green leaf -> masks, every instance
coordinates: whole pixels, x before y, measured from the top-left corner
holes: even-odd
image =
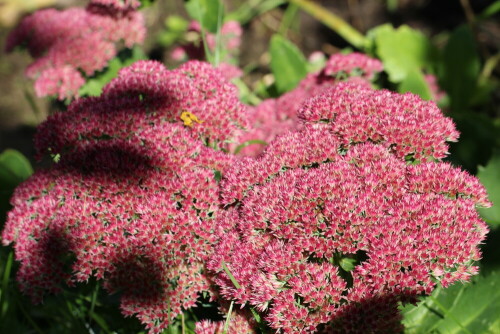
[[[451,154],[447,160],[452,161],[455,165],[459,165],[465,168],[473,174],[477,174],[477,165],[486,165],[491,156],[494,145],[500,138],[500,132],[498,128],[494,126],[492,119],[483,113],[464,112],[460,113],[449,114],[454,120],[460,133],[460,138],[458,142],[454,142],[450,144],[450,150]]]
[[[345,257],[341,259],[339,264],[341,268],[348,272],[353,270],[356,264],[357,264],[357,259]]]
[[[159,44],[165,47],[170,46],[176,42],[181,38],[188,28],[189,22],[180,16],[173,15],[168,17],[165,21],[165,29],[160,32],[157,39]]]
[[[427,37],[420,32],[404,25],[395,30],[390,24],[385,24],[370,31],[369,35],[373,36],[375,44],[375,51],[377,55],[383,62],[385,71],[387,72],[391,81],[395,83],[401,82],[407,77],[410,72],[431,66],[436,56],[436,51]]]
[[[228,21],[232,20],[240,22],[242,25],[247,23],[253,19],[253,18],[271,10],[281,5],[286,4],[287,1],[283,0],[250,0],[246,1],[243,1],[237,9],[230,13],[225,16],[225,20]]]
[[[493,334],[500,332],[500,291],[500,272],[496,271],[484,276],[475,277],[471,283],[457,283],[446,289],[437,288],[431,296],[425,298],[415,306],[411,305],[402,307],[403,321],[407,334],[433,333],[446,334],[454,334],[467,333],[472,334],[489,333]]]
[[[33,169],[28,159],[21,153],[12,149],[7,149],[0,154],[0,230],[1,230],[8,210],[10,209],[9,200],[14,190],[18,185],[29,177],[33,173]]]
[[[189,0],[185,5],[187,11],[190,17],[194,20],[199,21],[203,28],[212,33],[216,33],[218,28],[219,20],[219,13],[224,10],[222,8],[223,5],[220,0]]]
[[[421,71],[417,69],[414,69],[409,71],[405,79],[401,83],[398,88],[398,92],[402,93],[409,92],[419,95],[422,99],[426,100],[430,100],[432,97],[432,95],[428,85],[424,78],[424,76]]]
[[[486,166],[479,166],[477,175],[482,183],[487,189],[489,199],[494,205],[490,208],[481,208],[478,210],[482,217],[491,225],[500,225],[500,150],[496,149],[493,153],[492,157]]]
[[[275,78],[276,86],[279,92],[283,93],[296,87],[299,82],[307,75],[308,64],[306,59],[299,49],[292,43],[276,33],[271,39],[270,48],[271,59],[270,66]]]
[[[456,112],[467,111],[472,99],[476,93],[481,66],[479,57],[473,35],[469,27],[465,26],[461,26],[452,33],[444,50],[443,58],[442,73],[441,77],[442,81],[442,86],[447,92],[450,98],[452,111]]]
[[[500,0],[497,0],[486,8],[479,16],[480,19],[486,19],[500,12]]]
[[[11,190],[17,186],[20,183],[28,178],[33,172],[32,166],[26,157],[21,153],[15,150],[11,149],[7,149],[0,154],[0,189],[3,193],[4,190]]]

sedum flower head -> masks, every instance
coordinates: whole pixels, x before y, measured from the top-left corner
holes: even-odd
[[[85,9],[81,8],[73,8],[61,11],[53,9],[46,9],[40,10],[22,20],[20,24],[11,32],[7,39],[6,50],[11,52],[16,46],[25,45],[35,60],[26,70],[26,75],[30,78],[35,79],[36,92],[39,97],[56,94],[59,99],[77,96],[77,90],[84,83],[80,72],[86,75],[91,75],[107,66],[107,62],[117,54],[116,43],[123,41],[126,47],[131,47],[137,43],[142,43],[145,37],[145,29],[142,14],[136,11],[140,3],[136,1],[100,0],[92,0]],[[68,73],[76,80],[69,84]]]
[[[331,56],[328,60],[322,72],[324,76],[340,77],[341,76],[359,76],[369,80],[374,78],[375,74],[383,70],[383,64],[377,59],[372,58],[364,54],[356,52],[348,54],[342,54],[338,53]]]
[[[219,219],[226,227],[228,216],[234,225],[221,239],[208,263],[222,297],[258,310],[272,329],[283,333],[332,332],[344,333],[369,331],[384,333],[401,331],[400,316],[397,311],[397,302],[411,302],[419,295],[431,293],[437,283],[447,286],[459,280],[468,280],[478,269],[472,264],[482,257],[478,245],[483,241],[488,229],[474,208],[490,206],[485,190],[476,178],[461,170],[439,160],[446,151],[446,140],[455,140],[458,135],[451,121],[443,116],[433,103],[423,101],[415,96],[373,90],[348,83],[342,83],[305,102],[300,115],[305,124],[302,129],[280,135],[255,159],[246,158],[235,162],[226,172],[221,183],[221,200],[230,212]],[[223,269],[224,262],[241,287],[237,289]]]
[[[235,89],[224,80],[219,72],[200,62],[189,63],[174,71],[167,71],[159,62],[143,61],[122,70],[119,77],[105,87],[102,96],[75,100],[66,112],[53,115],[38,128],[36,143],[39,155],[58,154],[60,161],[49,168],[38,171],[17,189],[11,201],[13,207],[2,235],[3,244],[13,243],[20,266],[17,277],[22,290],[36,301],[40,301],[46,292],[59,292],[64,283],[72,285],[96,276],[109,292],[121,291],[121,310],[124,315],[136,315],[152,333],[161,332],[175,316],[195,305],[200,292],[212,290],[203,264],[211,255],[215,237],[230,228],[221,224],[215,225],[215,219],[220,209],[217,175],[232,163],[233,157],[207,146],[231,135],[231,115],[239,119],[245,119],[237,111],[243,110],[235,95]],[[190,114],[190,127],[180,116]]]
[[[401,158],[410,158],[421,160],[443,159],[448,153],[447,141],[456,141],[459,135],[451,119],[443,116],[440,110],[433,101],[425,101],[416,95],[410,93],[400,94],[384,90],[376,90],[351,83],[340,83],[336,86],[328,89],[305,102],[299,112],[299,116],[305,123],[323,125],[342,139],[344,144],[361,143],[368,141],[379,143],[391,149],[395,155]]]
[[[55,114],[39,127],[34,143],[40,154],[49,153],[60,153],[65,147],[74,145],[77,141],[106,137],[127,139],[133,133],[142,131],[149,128],[151,124],[176,123],[184,125],[193,138],[201,139],[205,144],[215,148],[226,148],[237,134],[237,130],[243,129],[247,122],[246,109],[238,99],[236,88],[222,77],[221,73],[206,63],[195,61],[189,62],[174,70],[167,70],[160,62],[150,61],[139,61],[129,67],[122,69],[117,77],[104,87],[102,95],[98,97],[77,100],[70,105],[67,112]]]
[[[214,220],[218,210],[218,187],[213,175],[217,165],[223,164],[222,156],[193,139],[181,124],[167,124],[149,129],[126,140],[118,139],[96,140],[77,143],[70,151],[63,155],[60,162],[49,169],[38,171],[17,189],[11,201],[14,208],[10,213],[2,236],[4,244],[15,243],[16,258],[21,264],[18,275],[21,290],[39,302],[45,292],[59,292],[64,283],[73,284],[87,281],[92,275],[101,281],[109,292],[121,291],[121,308],[124,315],[135,315],[153,332],[159,332],[168,325],[169,321],[184,310],[194,306],[200,292],[209,290],[209,284],[204,271],[203,262],[210,256],[215,232],[223,227],[214,225]],[[74,260],[69,262],[69,253]]]

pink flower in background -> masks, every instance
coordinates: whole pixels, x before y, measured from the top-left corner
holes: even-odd
[[[235,65],[237,56],[239,52],[243,30],[238,21],[228,21],[222,25],[220,32],[220,42],[221,61],[218,67],[226,79],[231,80],[231,79],[241,77],[243,73],[241,69]],[[190,60],[207,60],[201,35],[202,31],[201,24],[197,21],[191,21],[187,30],[187,34],[191,34],[191,38],[182,45],[173,49],[171,53],[171,58],[178,62]],[[217,35],[204,30],[206,43],[210,52],[214,53],[217,43]],[[196,36],[194,39],[192,33]]]
[[[373,78],[375,74],[383,70],[383,64],[377,59],[371,58],[364,54],[356,52],[348,54],[342,54],[338,53],[331,56],[328,60],[322,72],[324,75],[333,77],[342,75],[347,76],[359,76],[369,80]]]
[[[35,83],[35,91],[38,96],[45,96],[50,95],[57,96],[58,100],[70,99],[73,97],[78,95],[78,90],[85,82],[85,81],[80,72],[69,66],[62,67],[48,69],[39,76]]]
[[[199,35],[197,39],[190,38],[190,40],[183,45],[174,49],[172,56],[173,59],[178,61],[187,60],[205,60],[206,58],[203,42],[201,35],[202,31],[202,27],[198,21],[191,21],[187,30],[188,33],[194,33]],[[220,32],[220,42],[222,46],[221,48],[225,55],[222,60],[225,62],[230,61],[231,58],[238,54],[241,43],[241,38],[243,34],[243,30],[240,24],[235,21],[228,21],[222,25]],[[207,44],[207,46],[211,52],[215,51],[217,40],[216,35],[205,30],[205,37]]]
[[[126,47],[131,47],[137,43],[142,43],[146,33],[142,14],[135,10],[141,4],[137,1],[99,0],[92,0],[86,8],[73,8],[61,11],[53,9],[40,10],[22,20],[18,27],[13,30],[7,38],[6,51],[12,51],[16,46],[25,45],[35,60],[26,70],[26,75],[30,78],[35,79],[36,91],[39,97],[54,94],[54,87],[58,87],[58,99],[77,96],[77,90],[82,84],[82,80],[78,79],[71,83],[61,84],[60,79],[63,72],[67,73],[70,66],[74,72],[80,71],[89,76],[106,67],[109,60],[117,55],[116,43],[123,41]]]
[[[429,87],[431,93],[432,99],[438,103],[446,96],[446,92],[445,92],[439,87],[437,78],[435,75],[429,74],[425,74],[424,78],[426,82]]]

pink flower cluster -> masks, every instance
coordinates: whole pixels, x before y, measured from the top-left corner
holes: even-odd
[[[73,8],[62,11],[51,9],[40,10],[22,20],[18,27],[11,32],[7,39],[6,50],[11,52],[16,46],[25,45],[35,60],[26,70],[26,75],[35,80],[35,91],[38,96],[56,95],[61,100],[65,98],[77,96],[78,90],[84,82],[83,74],[89,76],[106,67],[109,60],[117,55],[116,42],[124,41],[125,46],[130,47],[137,43],[142,43],[145,37],[145,28],[142,14],[136,11],[141,2],[135,0],[91,0],[86,8]]]
[[[236,87],[225,80],[220,72],[206,63],[195,61],[188,62],[174,70],[167,70],[161,63],[153,61],[139,61],[129,67],[122,69],[117,77],[104,87],[102,95],[98,97],[77,100],[71,104],[66,112],[53,115],[39,127],[35,140],[35,146],[40,153],[60,153],[65,147],[72,146],[78,141],[106,137],[121,138],[126,139],[132,133],[140,132],[150,128],[150,124],[167,123],[178,123],[185,126],[186,130],[195,138],[202,140],[206,145],[216,148],[226,148],[240,130],[247,126],[246,107],[238,100]]]
[[[400,94],[384,90],[377,90],[351,83],[340,83],[305,102],[299,112],[299,118],[306,122],[328,127],[329,130],[343,138],[343,144],[360,143],[368,141],[380,143],[389,148],[400,158],[409,157],[419,160],[440,159],[444,158],[448,152],[446,141],[456,141],[459,135],[452,120],[444,117],[434,102],[425,101],[416,95],[410,93]]]
[[[241,137],[241,144],[246,141],[258,139],[268,143],[281,134],[287,131],[300,129],[301,125],[298,118],[298,112],[303,102],[308,99],[319,94],[326,89],[339,83],[345,80],[369,87],[375,73],[382,71],[382,63],[378,60],[359,53],[352,53],[347,55],[339,54],[332,55],[323,69],[316,73],[308,74],[299,84],[296,88],[276,99],[270,99],[266,100],[259,105],[250,109],[250,121],[252,128]],[[239,155],[248,156],[256,156],[262,152],[265,146],[262,144],[252,144],[241,150]]]
[[[204,263],[211,253],[215,232],[224,226],[213,224],[218,207],[218,186],[213,172],[221,169],[232,160],[223,154],[206,147],[192,137],[182,125],[165,123],[124,139],[108,139],[81,141],[62,157],[60,162],[48,170],[39,171],[16,190],[11,202],[14,208],[10,213],[2,238],[5,245],[15,241],[16,259],[22,263],[17,274],[21,289],[37,301],[41,300],[44,292],[58,292],[64,283],[86,282],[92,275],[102,280],[104,286],[110,293],[121,291],[121,307],[124,315],[136,315],[152,332],[160,332],[177,315],[196,304],[199,292],[209,290],[209,283],[204,271]],[[75,260],[67,268],[69,253]]]
[[[419,294],[430,294],[438,281],[445,287],[458,280],[466,280],[478,270],[471,263],[480,259],[479,245],[484,239],[488,229],[475,210],[475,206],[489,206],[485,190],[474,177],[446,163],[431,162],[409,165],[387,146],[369,142],[344,146],[344,140],[323,128],[312,127],[278,137],[258,159],[237,161],[226,173],[221,185],[223,202],[231,212],[218,221],[225,226],[234,225],[233,231],[223,235],[207,265],[215,275],[214,280],[224,298],[255,308],[263,314],[268,325],[277,332],[290,333],[316,332],[320,324],[328,328],[325,332],[349,333],[351,320],[362,312],[356,321],[355,332],[397,333],[400,329],[397,301],[413,301]],[[236,288],[223,269],[224,262],[240,286]],[[345,267],[344,263],[352,263],[352,268]],[[387,319],[381,322],[378,313]],[[365,315],[374,320],[366,322]]]
[[[190,62],[173,71],[154,61],[142,61],[122,70],[117,78],[104,87],[102,96],[73,101],[67,112],[54,114],[39,127],[35,142],[39,154],[59,154],[60,161],[47,170],[40,170],[17,189],[11,201],[14,208],[10,213],[2,237],[4,244],[15,243],[16,257],[21,263],[18,278],[22,290],[39,302],[44,293],[60,291],[63,283],[73,284],[86,281],[92,276],[100,279],[109,292],[121,291],[121,307],[124,315],[135,315],[153,332],[161,332],[178,314],[195,305],[200,293],[211,289],[204,267],[218,235],[226,228],[222,225],[214,225],[219,207],[217,175],[233,162],[233,157],[212,149],[224,145],[224,140],[229,139],[238,122],[243,122],[245,108],[238,100],[234,86],[225,81],[219,72],[206,63]]]
[[[380,72],[384,69],[382,63],[376,59],[368,57],[361,53],[354,52],[346,55],[338,53],[331,56],[327,62],[323,70],[323,74],[326,76],[342,77],[340,76],[359,76],[368,79],[373,79],[376,73]]]

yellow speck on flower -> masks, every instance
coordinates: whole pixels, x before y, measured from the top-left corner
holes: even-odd
[[[191,127],[193,126],[193,122],[200,124],[204,122],[200,120],[194,114],[188,111],[183,111],[180,116],[181,120],[183,121],[185,126]]]

